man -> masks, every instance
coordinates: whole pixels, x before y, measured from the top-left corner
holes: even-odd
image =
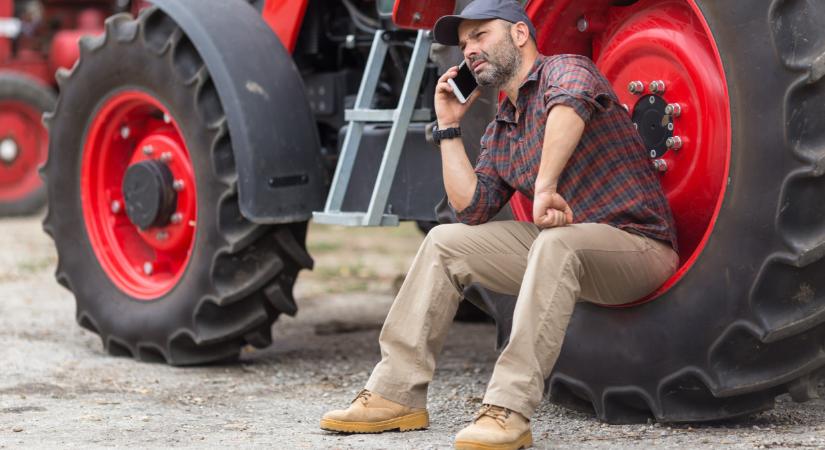
[[[388,315],[380,336],[382,358],[363,390],[346,410],[328,412],[320,422],[323,429],[346,432],[374,432],[419,429],[428,426],[425,394],[464,287],[474,281],[496,292],[518,294],[509,342],[497,360],[480,412],[456,437],[456,448],[521,448],[533,445],[529,421],[542,397],[544,384],[559,354],[566,328],[577,300],[609,305],[628,303],[651,292],[673,274],[678,264],[673,218],[643,144],[611,86],[588,58],[572,55],[542,56],[537,51],[534,28],[520,5],[513,0],[475,0],[458,16],[443,16],[434,27],[435,40],[445,45],[459,45],[479,84],[502,90],[506,95],[494,120],[487,128],[475,169],[469,162],[460,137],[447,138],[478,95],[476,91],[465,105],[458,102],[446,80],[457,75],[457,67],[450,68],[437,82],[435,102],[443,166],[443,176],[448,199],[462,223],[437,226],[428,234]],[[509,221],[487,222],[517,190],[533,198],[533,223]]]

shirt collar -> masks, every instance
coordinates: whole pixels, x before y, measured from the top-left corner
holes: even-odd
[[[515,117],[516,109],[514,105],[506,97],[500,104],[495,119],[498,121],[502,121],[512,123],[516,123]],[[539,54],[536,59],[528,75],[522,82],[519,88],[519,99],[523,98],[521,92],[529,82],[536,81],[538,78],[540,69],[546,57],[543,55]]]

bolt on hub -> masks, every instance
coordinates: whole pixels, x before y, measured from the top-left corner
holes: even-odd
[[[16,160],[19,155],[19,147],[14,139],[8,138],[0,142],[0,161],[6,164],[11,164]]]

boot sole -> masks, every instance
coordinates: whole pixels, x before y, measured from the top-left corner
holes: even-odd
[[[532,447],[533,443],[531,431],[527,431],[513,442],[500,444],[490,444],[477,441],[464,440],[455,442],[455,448],[458,450],[515,450]]]
[[[350,433],[379,433],[392,430],[407,431],[419,430],[429,427],[429,422],[427,410],[379,422],[362,422],[340,421],[329,419],[322,419],[320,423],[320,428],[324,430],[330,431]]]

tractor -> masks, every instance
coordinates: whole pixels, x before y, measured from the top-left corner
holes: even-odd
[[[452,220],[439,177],[441,159],[428,139],[434,83],[441,72],[462,59],[457,50],[432,44],[429,31],[437,18],[468,2],[443,0],[156,0],[136,16],[124,12],[107,18],[103,35],[80,39],[80,60],[71,68],[56,71],[59,93],[54,110],[43,117],[50,130],[49,159],[42,169],[50,203],[43,229],[54,238],[59,257],[55,278],[76,296],[78,324],[98,334],[109,354],[182,366],[234,358],[244,345],[268,346],[272,324],[280,314],[296,314],[292,288],[299,271],[313,266],[305,245],[308,221],[353,226],[391,226],[413,220],[423,224]],[[817,206],[825,188],[825,2],[807,0],[530,0],[524,6],[536,27],[538,47],[543,54],[576,53],[591,57],[610,81],[644,141],[652,170],[657,171],[677,222],[681,265],[676,274],[651,295],[619,308],[580,304],[574,312],[559,361],[546,384],[551,401],[590,412],[605,422],[688,422],[724,419],[770,409],[781,393],[801,402],[813,398],[825,361],[825,211]],[[506,341],[515,299],[470,284],[463,295],[495,318],[501,345]],[[497,93],[490,93],[472,109],[463,126],[471,159],[479,153],[477,138],[496,110]],[[530,192],[517,193],[509,203],[516,220],[530,220]]]
[[[37,172],[37,167],[45,161],[48,149],[48,134],[41,122],[41,116],[54,108],[56,83],[53,75],[58,68],[71,68],[79,55],[77,43],[80,36],[102,34],[104,18],[112,14],[139,8],[138,2],[103,0],[92,1],[40,0],[0,0],[0,217],[32,214],[42,209],[46,202],[46,190]]]

